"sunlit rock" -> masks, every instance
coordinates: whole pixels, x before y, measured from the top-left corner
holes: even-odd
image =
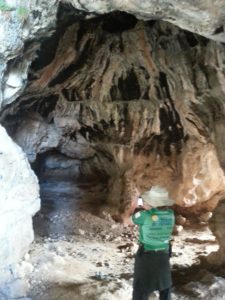
[[[33,239],[32,216],[40,209],[39,189],[38,182],[36,177],[31,169],[27,159],[23,151],[9,137],[3,127],[0,127],[1,142],[0,145],[0,189],[1,219],[0,234],[1,238],[0,257],[0,264],[2,267],[17,262],[20,257],[25,254],[29,246]]]

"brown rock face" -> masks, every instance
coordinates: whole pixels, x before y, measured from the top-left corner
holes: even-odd
[[[45,153],[50,157],[53,150],[64,157],[77,162],[76,178],[104,180],[107,185],[106,196],[115,213],[125,218],[138,194],[150,189],[154,185],[166,186],[178,206],[184,207],[186,212],[199,214],[211,211],[225,194],[225,184],[224,175],[217,157],[216,147],[223,158],[223,152],[220,137],[224,124],[224,114],[225,80],[224,73],[225,49],[223,44],[217,44],[204,38],[179,29],[166,23],[137,21],[133,16],[115,13],[96,19],[78,23],[59,23],[56,33],[43,43],[38,56],[31,65],[28,85],[20,99],[2,111],[2,121],[17,143],[21,145],[33,163],[38,154]]]

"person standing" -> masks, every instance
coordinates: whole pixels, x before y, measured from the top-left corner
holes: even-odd
[[[133,295],[132,300],[148,300],[149,295],[154,291],[159,290],[160,300],[171,300],[171,290],[172,282],[170,264],[170,242],[174,224],[174,215],[173,210],[168,208],[168,205],[172,205],[174,203],[168,197],[167,191],[161,187],[153,187],[151,191],[143,195],[144,202],[152,207],[146,210],[142,204],[141,206],[141,199],[139,198],[137,207],[132,216],[133,223],[139,226],[139,248],[135,257],[133,289]]]

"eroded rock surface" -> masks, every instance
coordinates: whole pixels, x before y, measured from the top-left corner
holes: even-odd
[[[186,210],[196,214],[206,213],[213,210],[219,200],[223,198],[225,185],[224,176],[217,157],[216,147],[220,152],[221,146],[215,126],[216,122],[222,122],[225,92],[224,85],[224,46],[178,29],[171,25],[161,22],[140,22],[130,15],[115,13],[98,19],[72,24],[59,22],[56,33],[51,39],[45,41],[38,56],[32,64],[29,74],[30,81],[22,96],[15,103],[3,110],[2,115],[3,122],[14,139],[26,152],[30,162],[34,162],[39,154],[54,150],[68,158],[79,162],[78,178],[92,177],[105,179],[108,183],[108,202],[114,207],[114,211],[124,216],[139,193],[149,190],[153,185],[166,186],[178,206],[190,208]],[[112,25],[112,20],[117,21],[124,20],[115,29]],[[50,42],[57,46],[54,52],[47,47]]]

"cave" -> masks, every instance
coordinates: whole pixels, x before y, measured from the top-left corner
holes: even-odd
[[[173,234],[174,243],[171,261],[174,285],[172,293],[174,299],[223,299],[225,276],[224,210],[225,192],[224,108],[225,90],[225,42],[223,18],[210,25],[205,23],[200,14],[209,7],[199,7],[198,17],[193,23],[186,20],[185,9],[180,16],[169,4],[153,10],[133,8],[97,8],[82,3],[59,2],[51,12],[32,8],[32,17],[27,16],[24,11],[0,7],[0,15],[6,24],[13,22],[7,15],[16,13],[23,35],[16,48],[4,48],[3,62],[0,69],[1,81],[0,134],[2,141],[0,148],[0,182],[3,206],[7,203],[2,211],[2,246],[0,252],[1,271],[4,275],[0,281],[0,299],[25,299],[30,296],[33,300],[76,299],[87,299],[124,300],[131,297],[134,253],[137,249],[138,230],[130,224],[130,217],[138,197],[156,186],[164,186],[173,202],[176,223]],[[32,18],[35,21],[29,37],[25,35]],[[35,25],[42,17],[46,23],[36,31]],[[195,21],[201,24],[197,31]],[[148,299],[157,299],[157,293]]]

